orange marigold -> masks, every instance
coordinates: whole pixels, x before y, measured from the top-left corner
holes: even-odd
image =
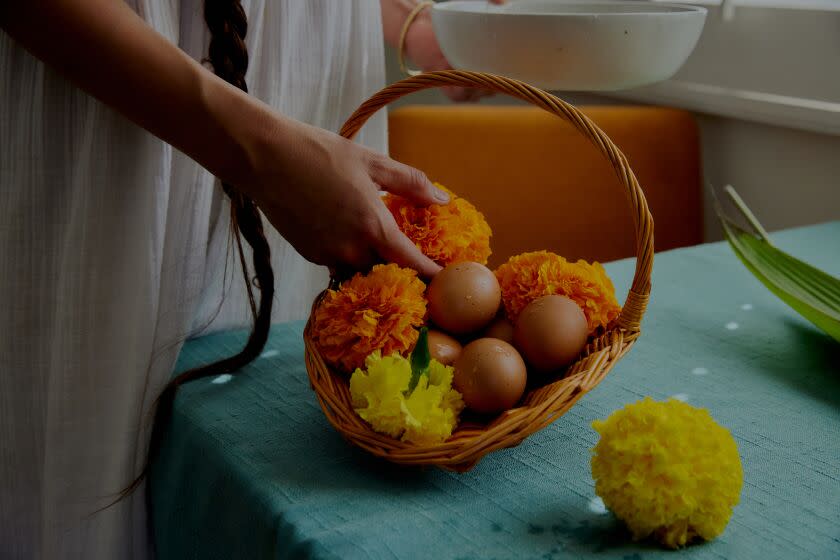
[[[313,321],[313,340],[321,355],[328,364],[348,372],[363,366],[368,355],[378,350],[384,355],[404,354],[413,348],[418,338],[417,328],[423,324],[426,313],[425,286],[414,270],[402,268],[394,264],[375,265],[367,275],[357,274],[343,283],[338,290],[329,290],[314,312]]]
[[[616,300],[614,287],[601,264],[597,262],[589,263],[583,260],[573,263],[558,255],[545,251],[522,253],[513,257],[495,271],[501,287],[503,304],[509,318],[515,320],[518,315],[530,302],[539,297],[547,295],[564,295],[575,301],[583,309],[591,333],[598,327],[607,325],[620,314],[621,308]]]
[[[491,252],[490,245],[491,229],[482,213],[468,201],[453,194],[440,184],[434,184],[450,193],[451,197],[449,204],[424,207],[417,207],[403,197],[389,194],[384,197],[384,201],[402,232],[427,256],[442,266],[456,262],[473,261],[486,264]]]

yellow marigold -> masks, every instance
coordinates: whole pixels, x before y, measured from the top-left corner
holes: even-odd
[[[652,536],[667,547],[678,548],[697,538],[711,540],[723,532],[738,501],[743,481],[743,472],[736,444],[729,431],[716,423],[707,410],[697,408],[673,399],[666,402],[657,402],[647,398],[615,412],[605,421],[594,421],[593,426],[600,434],[600,440],[593,450],[591,464],[596,492],[612,512],[626,523],[636,540]]]
[[[392,264],[375,266],[367,275],[357,274],[351,279],[344,282],[338,290],[329,290],[314,312],[313,321],[313,341],[327,363],[348,372],[362,365],[368,355],[378,350],[387,355],[394,353],[404,353],[412,349],[418,338],[417,328],[423,324],[426,312],[425,285],[417,276],[415,271]]]
[[[389,194],[384,197],[384,201],[402,232],[406,234],[424,254],[442,266],[456,262],[473,261],[486,264],[491,252],[490,245],[491,229],[482,213],[475,208],[470,202],[453,194],[440,184],[434,183],[439,187],[451,193],[450,204],[424,207],[416,207],[403,197]]]
[[[453,368],[431,359],[428,376],[422,375],[411,395],[406,395],[411,377],[411,366],[409,360],[397,354],[383,358],[378,351],[368,357],[365,364],[366,370],[356,369],[350,379],[350,389],[354,410],[378,432],[413,443],[422,444],[432,444],[444,441],[450,436],[457,423],[459,414],[464,406],[460,393],[452,388]]]
[[[529,303],[538,298],[547,295],[563,295],[575,301],[583,309],[591,333],[598,327],[607,325],[619,315],[621,308],[616,300],[614,287],[601,264],[597,262],[589,263],[583,260],[573,263],[558,255],[545,251],[539,251],[522,254],[512,257],[495,271],[501,287],[502,299],[508,318],[514,320]]]
[[[350,388],[353,406],[357,413],[377,431],[398,438],[404,431],[404,393],[408,388],[411,376],[411,369],[409,361],[397,354],[383,358],[378,351],[369,356],[366,361],[367,372],[357,368],[350,380]]]

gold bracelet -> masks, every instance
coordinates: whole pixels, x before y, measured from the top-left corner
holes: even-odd
[[[418,3],[412,10],[407,17],[402,27],[399,39],[398,56],[399,65],[402,72],[409,76],[414,76],[423,72],[416,70],[411,70],[406,67],[404,55],[406,37],[410,26],[419,14],[426,8],[433,6],[435,2],[426,0]]]

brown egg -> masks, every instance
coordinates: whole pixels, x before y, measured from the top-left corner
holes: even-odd
[[[501,340],[490,338],[480,338],[466,345],[456,363],[453,383],[456,389],[460,392],[467,407],[479,413],[495,413],[509,409],[515,405],[522,396],[525,389],[527,378],[526,366],[522,358],[513,346]]]
[[[484,337],[500,339],[513,345],[514,325],[506,319],[502,318],[498,318],[489,325],[485,330],[483,334]]]
[[[493,272],[483,265],[473,262],[463,262],[449,265],[434,276],[427,291],[429,317],[434,323],[446,332],[458,335],[474,332],[484,327],[496,316],[501,300],[500,286]]]
[[[564,296],[548,295],[537,299],[527,305],[517,318],[514,333],[514,344],[522,353],[529,365],[536,371],[546,373],[568,366],[578,356],[586,344],[588,333],[587,321],[581,308],[572,300]]]
[[[453,365],[462,352],[462,346],[456,339],[442,332],[434,330],[429,330],[427,334],[429,350],[432,358],[444,365]]]

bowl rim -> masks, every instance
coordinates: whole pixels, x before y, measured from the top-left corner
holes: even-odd
[[[569,12],[547,12],[507,11],[479,9],[462,9],[468,6],[487,6],[486,1],[466,0],[449,0],[445,2],[436,2],[432,7],[432,11],[440,13],[444,12],[474,15],[481,15],[494,18],[501,17],[509,17],[532,18],[536,17],[547,18],[601,17],[607,18],[624,17],[649,17],[653,16],[676,17],[691,15],[705,15],[709,12],[705,7],[688,4],[679,4],[646,0],[558,0],[558,4],[582,6],[605,5],[640,7],[649,7],[651,11],[643,11],[587,12],[583,11]]]

